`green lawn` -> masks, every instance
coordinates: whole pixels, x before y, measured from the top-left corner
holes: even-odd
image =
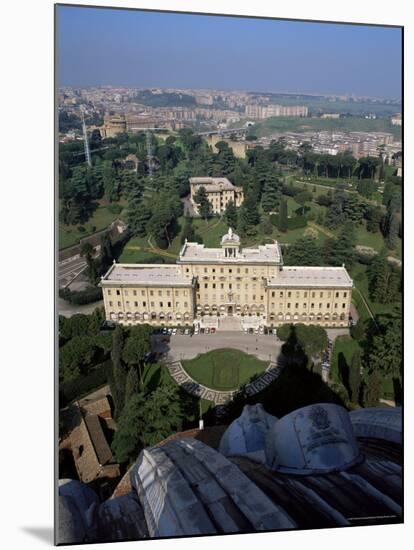
[[[380,232],[372,233],[367,231],[366,227],[365,222],[361,225],[355,226],[356,242],[357,245],[361,245],[373,248],[374,249],[379,252],[385,246],[385,242],[383,237]]]
[[[268,363],[260,360],[251,355],[248,355],[238,350],[228,349],[219,349],[202,354],[191,360],[182,361],[183,367],[194,380],[212,389],[223,391],[235,390],[241,385],[246,382],[253,376],[262,373],[267,367]]]
[[[116,219],[122,216],[122,211],[120,214],[111,212],[108,206],[100,205],[95,211],[91,217],[83,226],[85,231],[79,231],[78,228],[81,224],[74,226],[67,226],[62,223],[59,224],[59,250],[79,243],[80,239],[105,228],[109,225]]]
[[[386,314],[392,312],[397,304],[395,303],[386,304],[382,304],[372,301],[369,296],[368,287],[367,270],[367,266],[357,263],[351,270],[350,274],[353,279],[354,284],[357,288],[363,295],[365,299],[368,303],[375,316],[376,315]],[[362,310],[361,310],[363,318],[366,318]],[[359,307],[357,311],[360,311]]]
[[[297,132],[330,130],[339,131],[362,131],[369,132],[384,131],[392,133],[395,137],[399,138],[401,134],[401,129],[391,125],[390,120],[381,118],[375,119],[367,119],[355,116],[356,117],[332,120],[332,119],[313,118],[281,117],[271,117],[257,123],[252,127],[252,132],[259,137],[268,136],[275,132],[282,131],[293,131]],[[335,109],[335,105],[329,106],[329,111]],[[349,110],[349,103],[347,108]]]
[[[339,376],[338,361],[338,357],[341,353],[344,355],[347,365],[349,366],[351,362],[352,356],[356,350],[362,350],[358,342],[349,336],[345,335],[336,338],[332,355],[331,368],[331,376],[333,380],[337,382],[342,382]]]

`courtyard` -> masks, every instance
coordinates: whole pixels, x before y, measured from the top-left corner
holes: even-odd
[[[260,360],[256,357],[234,349],[217,349],[198,356],[193,359],[182,361],[183,368],[195,381],[208,387],[216,390],[223,391],[236,390],[243,384],[247,382],[254,376],[263,373],[268,366],[268,362]]]

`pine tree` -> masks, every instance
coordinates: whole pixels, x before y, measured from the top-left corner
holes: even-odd
[[[381,303],[387,303],[388,299],[388,288],[390,272],[390,268],[386,256],[386,251],[384,250],[374,258],[368,268],[367,273],[370,297],[375,301]]]
[[[204,186],[200,186],[195,195],[194,196],[194,201],[198,206],[198,210],[202,218],[206,220],[211,217],[212,213],[212,207],[210,202],[208,198],[206,190]]]
[[[126,379],[125,390],[125,403],[128,403],[131,397],[144,388],[140,388],[140,383],[138,375],[136,368],[131,367],[128,371]]]
[[[233,229],[236,229],[237,225],[238,217],[237,209],[233,201],[231,199],[227,204],[224,214],[224,221],[225,219],[227,225]]]
[[[122,362],[123,342],[123,329],[118,325],[113,332],[113,336],[111,356],[113,369],[112,370],[112,376],[114,384],[114,388],[111,388],[111,392],[115,403],[115,418],[119,417],[124,407],[125,401],[125,388],[127,372]]]
[[[282,194],[281,191],[281,186],[279,182],[276,177],[272,176],[268,176],[265,181],[262,196],[262,207],[265,212],[269,212],[277,210],[278,206],[279,206]]]
[[[287,204],[286,200],[283,199],[280,204],[279,211],[278,229],[282,232],[286,232],[288,228],[288,213]]]
[[[364,407],[372,407],[377,406],[380,398],[381,392],[381,387],[382,383],[381,378],[378,372],[375,369],[369,376],[365,387],[364,396]]]
[[[361,383],[361,376],[360,372],[361,366],[361,359],[360,352],[356,351],[352,356],[350,368],[349,373],[349,380],[350,398],[353,403],[358,403]]]
[[[390,213],[388,224],[387,244],[390,249],[395,249],[397,245],[399,232],[399,227],[400,223],[398,218],[395,213]]]

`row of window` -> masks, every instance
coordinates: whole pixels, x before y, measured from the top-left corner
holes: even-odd
[[[295,291],[295,298],[299,298],[301,295],[300,291]],[[324,291],[320,291],[318,296],[322,299],[325,295]],[[292,291],[287,291],[286,295],[288,298],[292,297]],[[317,292],[313,291],[310,294],[311,297],[315,299]],[[307,291],[303,291],[303,297],[306,298],[308,297],[308,293]],[[276,292],[272,290],[271,295],[272,299],[276,296]],[[332,293],[333,292],[329,291],[325,294],[329,298],[331,297]],[[284,297],[284,291],[279,291],[279,297]],[[339,298],[340,296],[340,292],[336,291],[338,292],[335,292],[335,298]],[[347,292],[343,292],[343,298],[347,298]]]
[[[165,303],[166,307],[172,307],[172,303],[169,301]],[[134,307],[139,307],[139,305],[138,301],[134,301],[133,303]],[[128,308],[130,307],[130,303],[131,302],[127,301],[125,303],[125,307]],[[181,307],[179,302],[175,302],[175,307],[177,308]],[[148,302],[144,301],[142,303],[142,307],[147,307],[147,303]],[[159,303],[159,307],[164,307],[164,302],[160,301]],[[188,302],[183,302],[184,308],[188,308]],[[155,302],[151,301],[150,304],[151,307],[155,307]],[[111,307],[113,306],[113,302],[109,300],[109,306]],[[117,303],[117,307],[121,307],[121,303],[119,300]]]
[[[168,298],[171,294],[172,296],[172,291],[168,290],[162,291],[164,290],[153,291],[155,290],[150,290],[149,293],[150,296],[154,296],[154,292],[158,292],[158,296],[160,296],[160,297],[164,295],[163,292]],[[129,296],[131,291],[132,296],[136,296],[138,295],[138,291],[136,290],[132,290],[124,289],[124,296]],[[146,296],[146,290],[141,289],[140,294],[142,296]],[[116,289],[115,293],[118,296],[122,295],[119,289]],[[112,289],[107,289],[107,293],[108,295],[112,295]],[[179,296],[180,291],[176,290],[175,291],[175,297]],[[184,296],[187,296],[187,290],[183,290],[182,292]]]
[[[321,303],[319,303],[319,309],[321,309],[325,306],[328,310],[330,307],[330,303],[325,304]],[[315,303],[311,303],[309,308],[314,309],[315,307]],[[291,309],[291,303],[287,303],[286,305],[287,309]],[[299,303],[295,303],[295,309],[299,309]],[[342,303],[342,309],[346,309],[346,303]],[[338,303],[334,303],[334,308],[337,309],[339,305]],[[271,303],[271,308],[275,309],[275,303]],[[283,309],[283,303],[280,303],[279,306],[280,309]],[[303,308],[306,309],[308,304],[304,303],[303,304]]]
[[[266,268],[248,268],[250,267],[243,268],[239,267],[235,268],[231,267],[232,268],[219,267],[221,268],[199,267],[195,266],[192,270],[196,273],[213,274],[217,273],[226,274],[234,274],[232,273],[240,274],[242,273],[247,274],[251,273],[254,275],[266,275]],[[190,269],[188,266],[186,269],[186,273],[190,273]],[[276,267],[274,271],[276,274]]]

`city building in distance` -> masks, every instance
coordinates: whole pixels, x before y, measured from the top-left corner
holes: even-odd
[[[286,106],[274,104],[268,105],[248,104],[245,108],[245,115],[254,119],[262,119],[272,117],[308,117],[308,107],[304,106]]]
[[[190,185],[190,200],[196,213],[198,213],[198,207],[194,197],[201,187],[204,187],[206,193],[214,214],[221,214],[225,211],[228,204],[231,200],[238,208],[243,202],[244,199],[243,188],[234,186],[227,178],[221,177],[193,177],[189,179]]]
[[[123,264],[114,263],[99,283],[102,288],[107,321],[114,321],[124,325],[133,325],[147,323],[154,325],[189,326],[195,323],[204,326],[239,329],[262,326],[276,327],[285,323],[315,324],[326,327],[347,327],[349,318],[353,283],[345,267],[306,267],[284,266],[280,247],[278,243],[262,245],[255,248],[240,248],[240,237],[230,229],[221,239],[221,248],[208,248],[197,243],[185,242],[180,252],[176,265]]]

